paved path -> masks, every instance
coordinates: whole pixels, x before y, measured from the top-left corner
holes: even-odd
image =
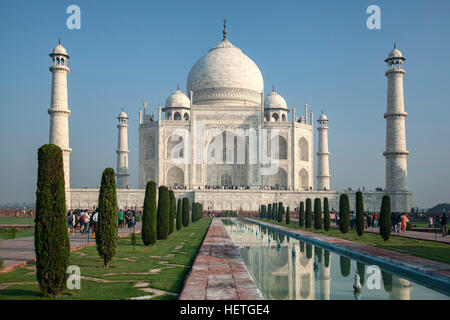
[[[3,261],[3,269],[0,269],[0,272],[7,272],[13,269],[27,264],[28,263],[34,262],[35,258],[34,243],[34,236],[10,240],[0,240],[0,257]],[[70,241],[71,251],[82,248],[88,245],[88,239],[89,241],[89,245],[95,244],[95,239],[90,238],[89,240],[87,235],[81,235],[79,231],[74,235],[70,235]],[[119,236],[122,237],[129,235],[133,229],[125,228],[119,228]],[[136,222],[136,233],[141,229],[141,222]]]
[[[179,299],[182,300],[262,300],[263,296],[252,278],[227,232],[220,218],[214,218],[203,242]]]
[[[310,242],[335,251],[339,253],[343,253],[357,259],[366,259],[376,260],[378,265],[381,267],[399,270],[404,273],[417,276],[418,273],[423,280],[434,285],[439,286],[450,292],[450,264],[443,263],[425,259],[418,257],[372,246],[310,232],[300,230],[276,225],[264,222],[263,221],[249,218],[243,218],[254,223],[267,226],[271,228],[281,230],[293,237],[302,238],[306,238]]]
[[[391,236],[397,236],[416,239],[423,240],[427,240],[440,242],[450,244],[450,236],[444,237],[442,237],[442,232],[439,230],[437,230],[436,234],[433,232],[426,232],[410,231],[406,231],[404,232],[400,231],[400,233],[395,232],[391,232]],[[379,233],[379,229],[378,227],[374,228],[370,227],[365,229],[365,232],[375,233]]]
[[[404,232],[400,231],[400,233],[395,232],[391,232],[391,236],[397,236],[416,239],[423,240],[435,241],[450,244],[450,236],[444,237],[442,237],[442,233],[439,229],[438,231],[437,229],[436,236],[434,232],[426,232],[410,231],[406,231]],[[378,227],[374,228],[370,227],[365,229],[365,232],[375,233],[379,234],[379,229]],[[333,220],[331,223],[331,227],[333,228],[337,228],[335,223]],[[291,221],[298,224],[298,220],[292,219]]]

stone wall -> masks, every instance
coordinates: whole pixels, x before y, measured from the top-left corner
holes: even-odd
[[[300,201],[305,201],[307,197],[313,200],[317,197],[323,200],[326,196],[329,200],[330,210],[339,210],[339,197],[343,192],[337,191],[290,191],[248,190],[194,190],[173,190],[177,199],[185,197],[189,198],[191,203],[195,201],[203,204],[205,210],[228,210],[257,211],[260,205],[276,202],[283,202],[285,206],[289,206],[292,211],[299,206]],[[69,209],[92,209],[96,207],[98,202],[98,189],[71,189],[70,194],[71,203]],[[141,189],[123,189],[117,191],[118,203],[119,209],[134,208],[141,209],[143,204],[145,190]],[[397,193],[391,195],[391,210],[394,212],[409,212],[411,209],[411,193]],[[364,204],[365,211],[374,211],[379,212],[381,205],[381,199],[385,192],[363,192]],[[355,191],[344,192],[348,194],[350,201],[350,210],[355,210]]]

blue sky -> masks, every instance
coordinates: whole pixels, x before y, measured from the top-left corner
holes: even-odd
[[[289,105],[301,110],[306,102],[317,116],[323,110],[329,118],[330,169],[332,189],[385,186],[385,160],[382,154],[385,148],[386,81],[384,60],[395,42],[407,59],[405,66],[405,108],[408,113],[407,134],[409,188],[413,193],[413,205],[425,208],[440,202],[450,202],[450,125],[450,89],[450,36],[449,1],[239,1],[62,1],[0,1],[0,105],[3,123],[0,127],[0,203],[20,201],[34,201],[37,165],[37,147],[48,142],[51,79],[49,54],[60,38],[70,55],[69,91],[71,163],[71,187],[98,187],[104,167],[115,167],[117,138],[116,118],[123,106],[130,117],[129,136],[131,187],[138,187],[138,109],[146,99],[154,113],[178,84],[185,91],[187,74],[197,60],[221,40],[223,17],[228,19],[228,39],[258,64],[264,78],[266,92],[270,91],[273,84]],[[66,7],[75,3],[81,7],[81,30],[69,30],[66,26]],[[381,30],[371,30],[366,28],[367,8],[371,3],[381,7]]]

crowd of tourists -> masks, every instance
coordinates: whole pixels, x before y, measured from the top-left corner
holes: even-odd
[[[406,213],[400,213],[392,212],[391,215],[391,231],[398,234],[401,232],[406,232],[408,224],[410,221]],[[446,213],[443,213],[438,217],[433,218],[431,215],[429,218],[428,227],[440,227],[443,237],[447,237],[448,233],[448,222]],[[378,227],[379,223],[379,213],[364,213],[364,229],[371,227]],[[350,214],[350,229],[356,229],[356,213],[352,211]],[[336,226],[339,227],[339,214],[334,212]]]
[[[98,222],[98,209],[94,210],[70,210],[67,214],[67,220],[68,232],[73,235],[77,232],[80,232],[82,235],[91,233],[92,238],[95,238],[95,228]],[[136,227],[136,212],[133,210],[119,210],[118,215],[118,227],[121,228],[125,227],[132,228]]]
[[[136,224],[136,212],[133,210],[129,210],[125,211],[123,210],[119,210],[118,215],[118,224],[119,228],[123,228],[126,227],[130,228],[134,228]]]
[[[84,210],[78,211],[70,210],[67,214],[68,232],[73,235],[78,230],[82,234],[87,234],[91,233],[93,239],[95,237],[95,227],[98,221],[98,214],[97,210],[91,211],[93,210]]]

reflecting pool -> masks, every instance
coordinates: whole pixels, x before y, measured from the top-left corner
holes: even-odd
[[[249,271],[258,285],[265,299],[318,300],[346,300],[350,299],[373,300],[433,300],[450,299],[450,296],[441,293],[382,269],[375,265],[368,265],[320,247],[293,238],[263,226],[244,222],[233,218],[221,220],[237,248]],[[359,283],[361,288],[359,292],[355,292],[353,287]],[[355,279],[359,275],[359,281]]]

